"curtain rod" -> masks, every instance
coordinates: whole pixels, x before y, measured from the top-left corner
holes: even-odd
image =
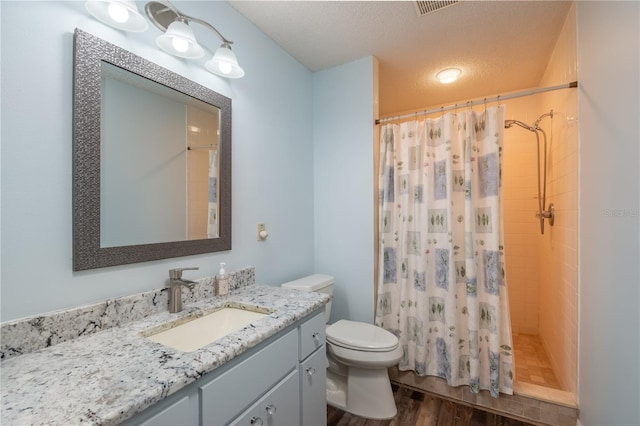
[[[498,95],[491,98],[485,98],[468,101],[463,104],[456,104],[419,112],[410,113],[397,116],[392,116],[375,120],[375,124],[379,124],[397,120],[431,114],[433,113],[449,111],[459,108],[471,107],[475,105],[484,104],[488,102],[493,102],[527,96],[545,92],[568,88],[575,88],[579,86],[577,80],[569,83],[541,88],[532,89],[503,95]]]
[[[197,150],[204,149],[211,150],[216,149],[216,145],[214,144],[210,144],[206,145],[204,145],[193,147],[189,146],[188,145],[187,150]]]

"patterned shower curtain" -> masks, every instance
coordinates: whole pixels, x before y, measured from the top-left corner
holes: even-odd
[[[473,393],[487,388],[494,398],[500,393],[512,394],[514,372],[508,302],[504,265],[501,184],[501,162],[504,128],[504,106],[496,106],[479,113],[469,110],[455,114],[448,113],[439,118],[385,125],[381,127],[379,184],[380,190],[380,255],[376,324],[398,335],[404,354],[399,364],[399,370],[412,370],[419,375],[432,375],[446,379],[450,386],[469,385]]]
[[[217,169],[217,151],[213,149],[209,151],[209,166],[208,197],[208,209],[207,234],[208,238],[216,238],[219,236],[218,227],[218,219],[217,196],[218,192],[217,183],[217,178],[218,174]]]

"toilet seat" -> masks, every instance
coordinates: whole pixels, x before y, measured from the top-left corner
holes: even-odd
[[[340,320],[326,328],[326,338],[328,342],[345,348],[359,351],[380,352],[386,352],[391,351],[398,347],[399,343],[397,337],[388,331],[373,325],[361,322],[345,320]]]

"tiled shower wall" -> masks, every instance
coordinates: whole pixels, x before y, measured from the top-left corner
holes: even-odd
[[[539,223],[535,215],[538,205],[536,141],[535,136],[532,132],[517,126],[505,130],[504,154],[502,167],[504,235],[507,280],[509,293],[512,332],[517,333],[538,334],[539,324],[539,287],[540,275],[538,246],[540,237]],[[541,113],[537,97],[526,97],[507,102],[505,117],[531,124]]]
[[[544,118],[539,125],[547,132],[548,150],[547,181],[547,205],[554,202],[556,214],[554,227],[545,222],[545,235],[540,235],[540,227],[535,214],[537,209],[537,167],[535,134],[518,127],[506,130],[503,167],[504,221],[506,268],[509,291],[512,332],[539,335],[561,387],[567,391],[575,393],[577,369],[577,300],[578,296],[577,257],[578,134],[577,129],[577,89],[566,89],[507,102],[506,118],[519,120],[531,125],[541,115],[554,109],[553,119]],[[539,87],[555,85],[576,80],[575,7],[571,8]]]
[[[549,155],[548,188],[547,199],[555,204],[556,214],[555,224],[541,239],[539,248],[540,274],[540,338],[546,350],[558,380],[563,389],[572,393],[576,393],[577,361],[578,281],[578,136],[577,113],[577,90],[571,89],[543,94],[542,104],[557,111],[552,121],[553,126],[544,127],[550,134],[551,147]],[[541,84],[543,86],[577,80],[575,5],[570,11]]]

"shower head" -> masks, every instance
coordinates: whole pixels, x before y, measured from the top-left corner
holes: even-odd
[[[530,131],[535,132],[535,128],[528,125],[527,124],[517,120],[505,120],[505,128],[511,128],[514,124],[519,126]]]

